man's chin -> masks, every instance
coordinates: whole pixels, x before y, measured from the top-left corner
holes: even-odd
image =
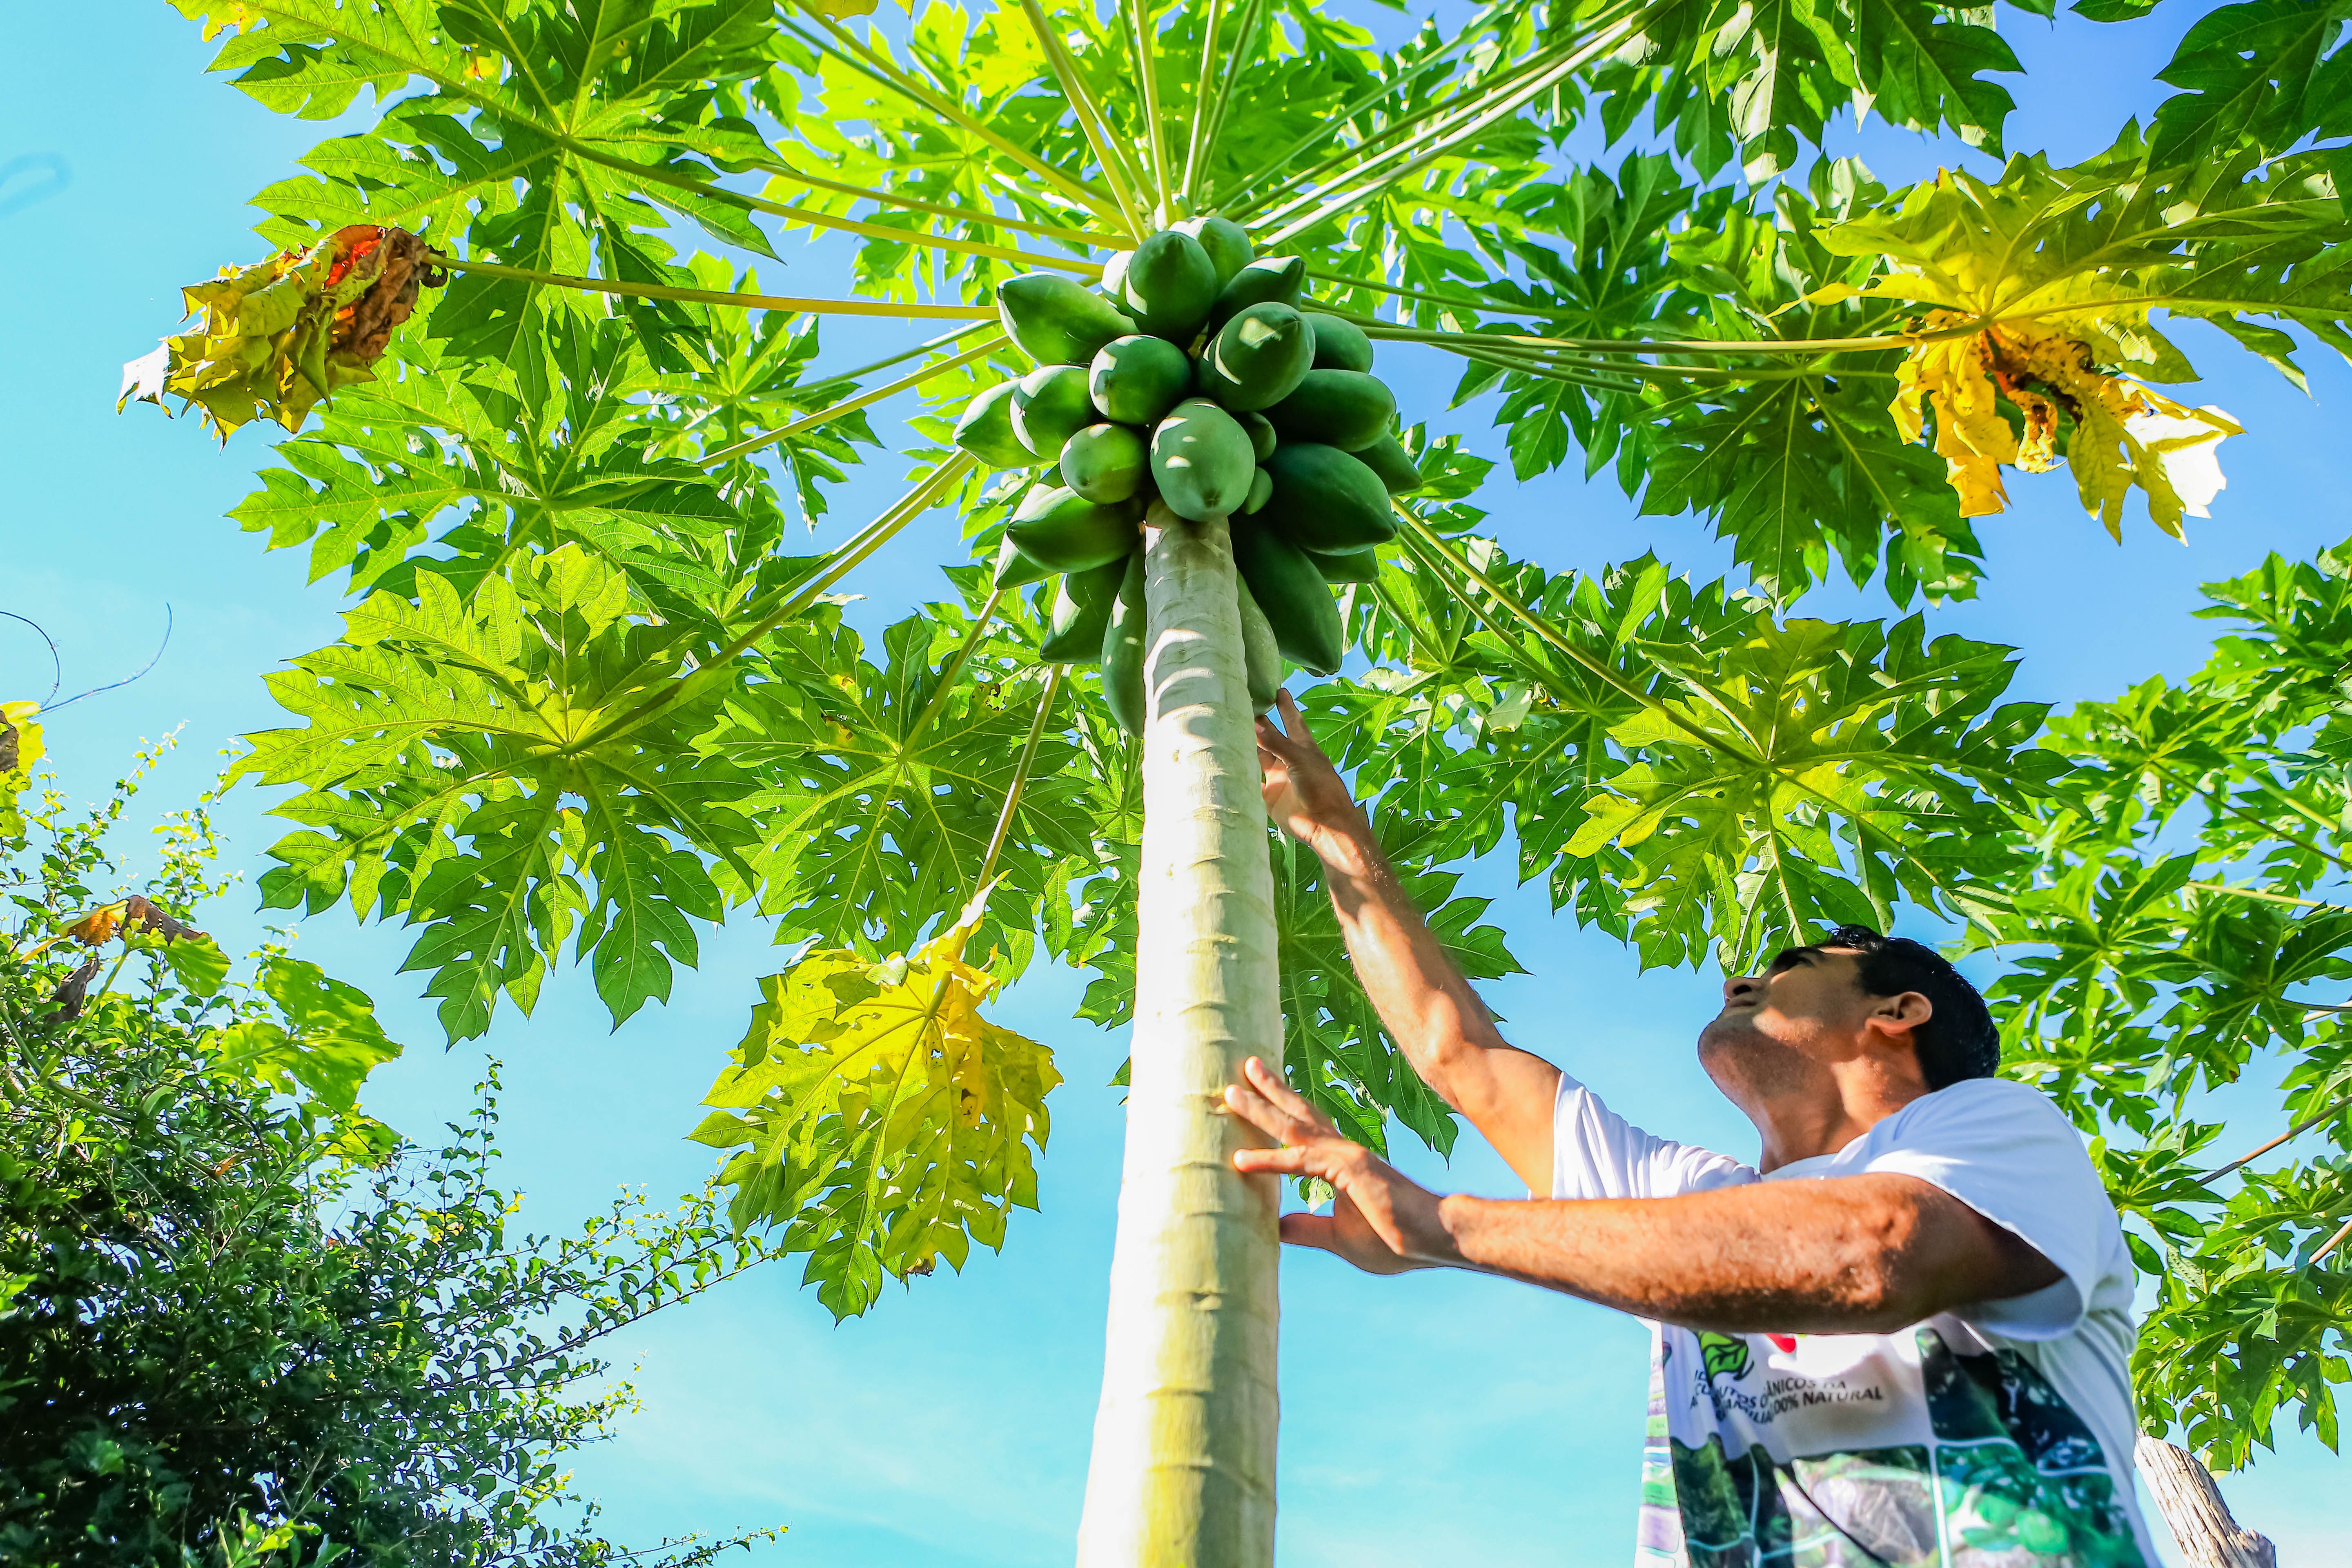
[[[1696,1040],[1696,1052],[1703,1065],[1711,1058],[1721,1059],[1738,1056],[1757,1034],[1746,1011],[1736,1013],[1728,1009],[1703,1026]]]

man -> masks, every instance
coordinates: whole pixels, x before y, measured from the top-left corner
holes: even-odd
[[[1373,1274],[1445,1266],[1500,1274],[1633,1312],[1655,1329],[1638,1563],[1709,1568],[2142,1568],[2157,1562],[2132,1497],[2131,1264],[2115,1211],[2065,1116],[2035,1089],[1993,1078],[1999,1043],[1982,1000],[1932,949],[1851,926],[1725,984],[1722,1012],[1699,1035],[1701,1066],[1759,1130],[1757,1165],[1633,1129],[1550,1062],[1506,1043],[1401,890],[1368,821],[1284,694],[1280,726],[1260,721],[1265,801],[1276,822],[1319,856],[1360,980],[1414,1068],[1547,1202],[1432,1194],[1350,1142],[1255,1058],[1226,1102],[1280,1145],[1236,1153],[1239,1169],[1324,1178],[1338,1193],[1329,1215],[1285,1215],[1284,1241],[1329,1250]]]

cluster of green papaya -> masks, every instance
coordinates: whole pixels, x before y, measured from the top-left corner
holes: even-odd
[[[1395,400],[1371,371],[1372,343],[1356,324],[1302,305],[1303,259],[1257,257],[1239,225],[1212,216],[1182,222],[1110,258],[1097,290],[1056,275],[1017,276],[997,289],[1002,324],[1037,368],[972,398],[956,427],[956,444],[993,468],[1050,468],[1019,500],[996,564],[995,584],[1010,587],[1061,574],[1041,656],[1055,662],[1102,662],[1108,704],[1123,727],[1139,731],[1142,715],[1142,516],[1155,500],[1184,520],[1228,519],[1242,584],[1241,606],[1252,700],[1262,710],[1272,703],[1286,660],[1320,675],[1338,669],[1345,641],[1332,587],[1374,578],[1377,548],[1396,531],[1389,497],[1420,487],[1419,471],[1395,436]]]

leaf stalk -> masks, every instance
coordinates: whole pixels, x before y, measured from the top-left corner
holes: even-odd
[[[708,468],[761,449],[870,405],[941,374],[990,355],[1004,346],[1007,340],[1001,331],[971,349],[776,428],[709,453],[698,460],[701,467]]]
[[[1023,10],[1087,142],[1092,147],[1123,216],[1129,237],[1139,242],[1150,232],[1138,190],[1141,179],[1127,158],[1062,40],[1036,0],[1023,0]]]
[[[1153,184],[1154,209],[1149,214],[1156,226],[1172,220],[1168,205],[1173,185],[1170,178],[1156,71],[1156,54],[1150,0],[1128,0],[1127,9],[1129,16],[1144,120],[1144,138]]]
[[[843,62],[938,114],[1031,171],[1100,217],[1113,219],[1117,214],[1087,186],[964,113],[961,107],[913,79],[893,63],[875,54],[835,21],[820,12],[812,12],[813,19],[851,54]],[[804,31],[786,22],[786,28],[824,52],[835,53]]]
[[[905,319],[993,320],[997,313],[992,308],[974,305],[913,304],[853,300],[830,300],[712,290],[658,284],[621,283],[607,279],[562,274],[478,260],[453,258],[436,252],[431,258],[435,266],[541,286],[628,297],[815,314],[880,316]]]
[[[1024,233],[1084,248],[1097,247],[1100,236],[1079,230],[1054,226],[852,184],[818,175],[782,162],[762,162],[759,166],[778,178],[816,189],[964,222]]]
[[[1246,0],[1234,45],[1227,56],[1227,67],[1206,129],[1201,137],[1200,170],[1204,177],[1213,158],[1239,79],[1250,59],[1268,9],[1269,0]],[[1211,202],[1212,210],[1223,210],[1221,202]]]
[[[1207,0],[1194,101],[1189,132],[1184,167],[1177,198],[1190,214],[1207,157],[1203,136],[1213,113],[1211,89],[1215,74],[1216,45],[1223,16],[1223,0]]]
[[[930,507],[978,466],[971,455],[959,451],[835,552],[830,563],[809,577],[775,590],[781,600],[772,610],[759,613],[750,626],[688,675],[667,681],[613,721],[592,731],[578,746],[583,750],[616,740],[652,719],[663,709],[703,690],[731,672],[734,660],[776,626],[803,611],[890,540],[908,521]]]
[[[1543,641],[1616,693],[1647,710],[1657,712],[1710,751],[1725,750],[1720,737],[1710,735],[1655,696],[1642,690],[1553,628],[1495,581],[1455,552],[1422,518],[1400,503],[1393,509],[1420,542],[1496,600],[1503,609]]]
[[[986,887],[1010,831],[1060,684],[1067,667],[1058,664],[1051,666],[1002,808],[976,879],[976,886]]]

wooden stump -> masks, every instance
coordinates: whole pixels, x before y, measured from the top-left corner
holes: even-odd
[[[2189,1451],[2156,1438],[2141,1436],[2136,1449],[2136,1460],[2158,1509],[2186,1559],[2199,1568],[2276,1568],[2275,1548],[2267,1538],[2239,1526],[2208,1468]]]

